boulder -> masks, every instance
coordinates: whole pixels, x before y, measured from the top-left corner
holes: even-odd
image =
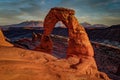
[[[32,35],[32,42],[34,42],[38,40],[37,34],[33,32]]]

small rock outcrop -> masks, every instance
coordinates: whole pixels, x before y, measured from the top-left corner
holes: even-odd
[[[2,32],[2,30],[0,30],[0,46],[14,46],[12,44],[6,41],[4,36]]]
[[[33,32],[32,35],[32,42],[34,42],[38,40],[37,34]]]

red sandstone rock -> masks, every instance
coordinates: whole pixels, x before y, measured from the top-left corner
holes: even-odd
[[[62,8],[52,8],[47,15],[44,21],[44,31],[43,36],[44,36],[41,40],[41,44],[40,46],[42,47],[39,47],[45,50],[46,51],[47,49],[50,53],[51,52],[50,49],[51,51],[53,46],[51,45],[52,43],[51,38],[49,36],[53,29],[55,25],[58,21],[62,21],[66,26],[69,30],[69,39],[68,48],[67,57],[74,55],[81,56],[79,55],[94,56],[94,52],[90,42],[86,33],[85,29],[80,25],[79,24],[79,23],[74,15],[75,13],[75,11],[70,9]],[[48,37],[48,38],[46,41],[45,38]]]
[[[0,46],[14,46],[12,44],[6,41],[4,36],[1,30],[0,31]]]
[[[2,47],[4,46],[0,47],[0,79],[3,80],[37,80],[35,79],[40,80],[109,80],[109,79],[106,74],[98,71],[96,66],[95,61],[93,57],[85,56],[81,56],[81,58],[80,59],[75,57],[71,57],[67,59],[58,59],[48,54],[41,52],[28,50],[12,47]]]
[[[69,34],[68,49],[67,56],[69,61],[70,58],[78,58],[77,62],[74,63],[74,60],[73,63],[74,64],[68,64],[66,61],[66,60],[61,63],[58,62],[54,64],[55,63],[51,63],[52,65],[53,70],[56,70],[65,75],[66,74],[65,71],[75,73],[78,77],[78,75],[82,75],[86,76],[87,75],[91,75],[85,79],[94,80],[99,80],[96,78],[91,78],[91,76],[96,75],[97,77],[101,77],[106,80],[110,80],[109,79],[106,74],[103,73],[98,71],[97,68],[95,61],[93,57],[94,56],[94,52],[88,37],[86,32],[84,28],[80,25],[75,16],[74,17],[75,12],[74,10],[62,8],[52,8],[47,15],[44,22],[44,32],[41,39],[41,43],[39,48],[45,51],[50,53],[52,50],[53,44],[52,46],[52,41],[50,37],[50,33],[51,33],[55,25],[58,21],[62,21],[68,29]],[[64,73],[60,72],[61,70],[65,70]],[[72,70],[66,70],[70,68],[74,69]],[[61,67],[56,67],[56,66],[60,66]],[[64,80],[62,77],[61,80]],[[59,69],[62,68],[63,66],[63,69]],[[67,79],[68,78],[64,79],[67,80]],[[74,80],[74,78],[71,79]],[[78,71],[73,71],[76,70]]]

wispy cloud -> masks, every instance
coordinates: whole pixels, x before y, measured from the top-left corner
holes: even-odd
[[[71,8],[75,9],[77,18],[80,20],[78,21],[84,21],[94,23],[101,23],[103,22],[105,24],[117,24],[120,20],[119,21],[120,15],[120,0],[0,0],[0,24],[7,24],[19,22],[26,20],[32,19],[35,20],[43,20],[45,16],[49,10],[51,8],[56,6],[63,7]],[[113,18],[110,18],[111,17]]]

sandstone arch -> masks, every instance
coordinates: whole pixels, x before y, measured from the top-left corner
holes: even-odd
[[[42,36],[41,41],[40,48],[46,52],[49,52],[50,53],[52,49],[53,46],[52,41],[50,37],[50,35],[55,25],[58,21],[62,21],[68,29],[69,33],[69,39],[68,44],[67,57],[75,55],[79,56],[83,55],[88,56],[94,56],[94,52],[88,37],[85,30],[79,23],[74,15],[75,13],[75,11],[71,9],[61,8],[52,8],[49,12],[45,18],[44,23],[44,32]]]

